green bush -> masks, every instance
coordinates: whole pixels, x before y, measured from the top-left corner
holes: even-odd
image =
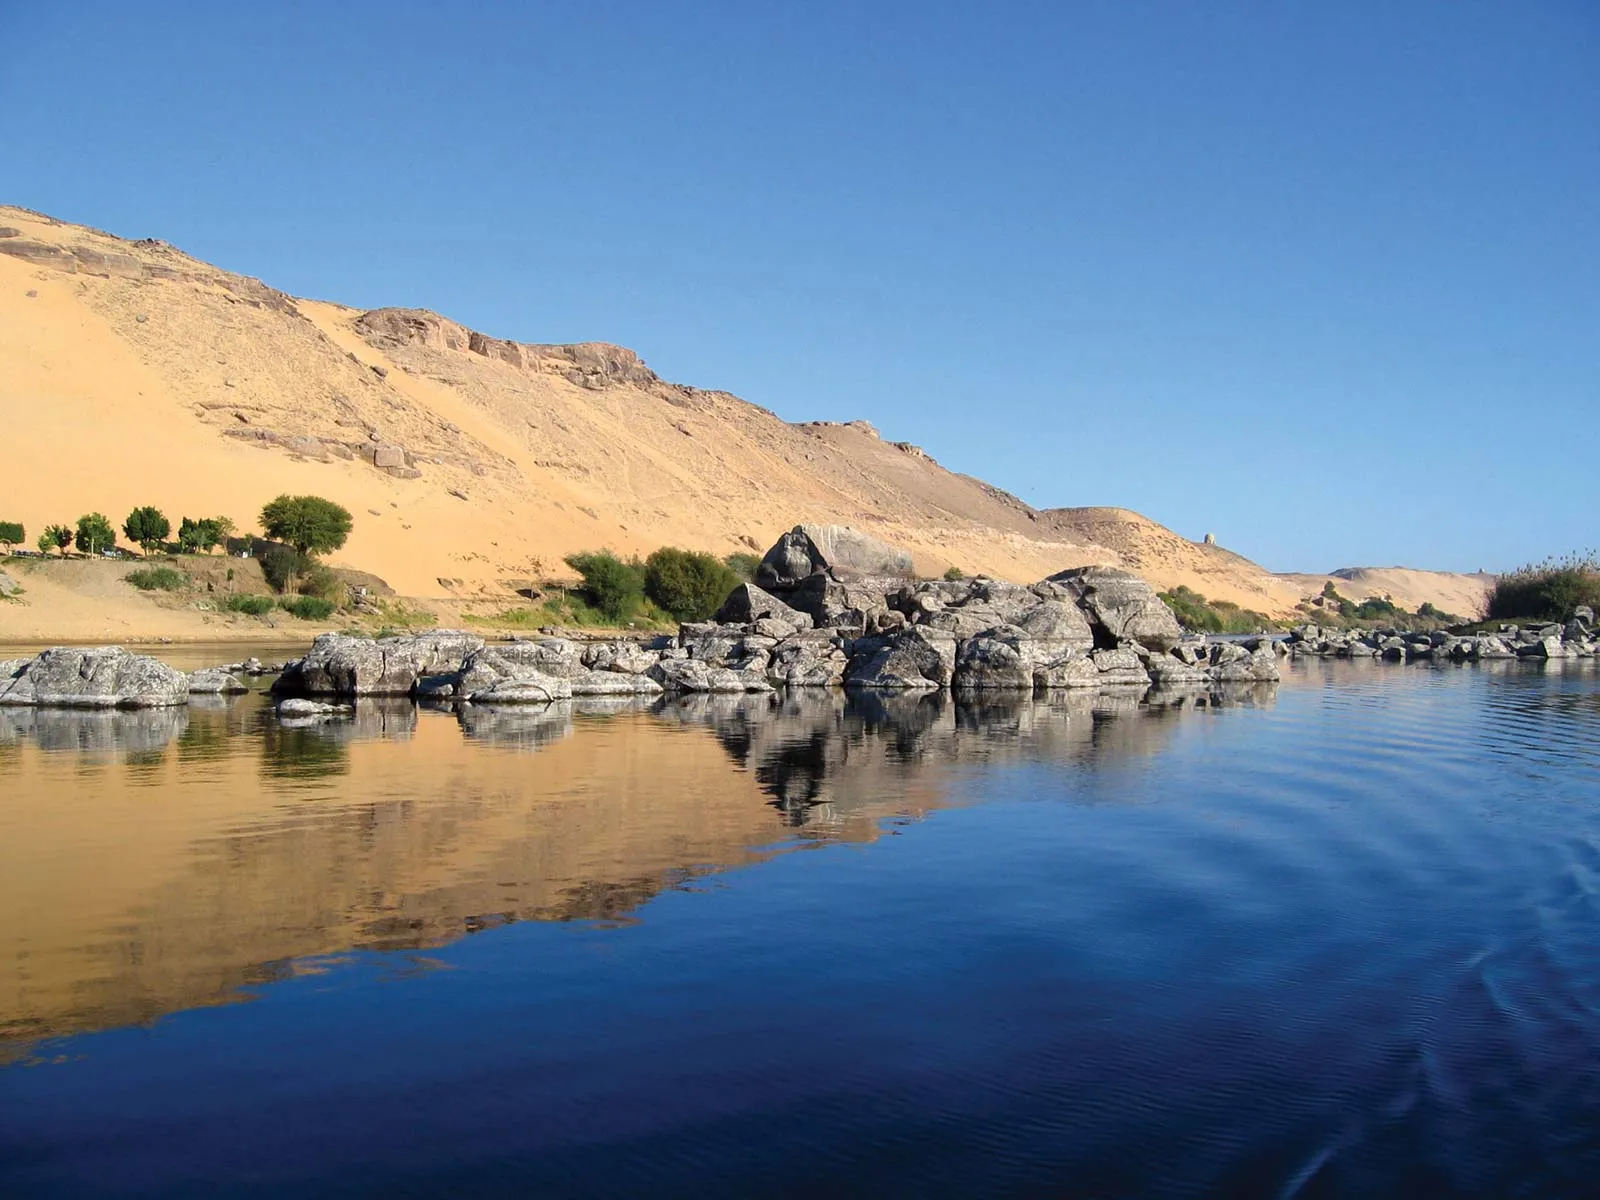
[[[586,603],[613,623],[622,624],[637,614],[644,595],[644,574],[642,565],[637,562],[625,562],[609,551],[570,554],[564,561],[583,578],[577,591]]]
[[[759,555],[748,552],[734,552],[726,556],[723,562],[741,582],[754,582],[762,559]]]
[[[1495,620],[1535,619],[1549,621],[1565,621],[1571,617],[1575,608],[1583,604],[1600,612],[1600,561],[1593,552],[1527,565],[1498,578],[1488,598],[1486,617]]]
[[[224,608],[228,611],[257,616],[264,616],[274,608],[275,602],[271,596],[249,594],[235,594],[224,600]]]
[[[705,620],[711,617],[740,582],[739,578],[725,563],[708,553],[684,550],[676,547],[664,547],[654,551],[644,562],[644,593],[658,606],[681,621]]]
[[[142,591],[158,590],[172,592],[181,590],[187,584],[187,576],[182,572],[171,567],[161,566],[140,568],[130,572],[124,577],[125,581]]]
[[[342,607],[349,602],[349,587],[334,571],[320,564],[313,564],[301,577],[298,590],[302,596],[317,598],[330,603],[335,607]]]
[[[0,544],[7,547],[8,552],[17,545],[25,542],[25,529],[23,524],[18,522],[0,521]]]
[[[1226,601],[1209,601],[1201,594],[1181,584],[1172,591],[1160,594],[1160,598],[1171,608],[1180,625],[1188,631],[1202,633],[1252,633],[1272,628],[1274,623],[1265,615]]]
[[[965,575],[959,567],[953,565],[946,570],[943,576],[943,580],[951,582],[959,582],[965,579]]]
[[[326,620],[335,610],[335,605],[330,601],[314,595],[302,595],[292,598],[284,598],[279,601],[279,605],[294,616],[303,620],[317,621]]]
[[[307,566],[307,559],[292,547],[284,545],[271,545],[258,557],[261,569],[268,583],[276,592],[284,593]]]

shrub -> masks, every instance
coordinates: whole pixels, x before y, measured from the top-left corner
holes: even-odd
[[[330,601],[314,595],[302,595],[292,598],[285,598],[278,601],[281,607],[299,619],[319,621],[327,619],[335,610],[335,605]]]
[[[293,581],[306,567],[306,558],[292,547],[284,545],[271,545],[260,555],[259,562],[264,576],[271,587],[279,593],[286,592]]]
[[[1209,601],[1201,594],[1181,584],[1172,591],[1160,594],[1160,598],[1172,609],[1180,625],[1191,632],[1210,633],[1254,633],[1272,627],[1273,622],[1263,614],[1246,609],[1227,601]]]
[[[569,555],[565,562],[582,577],[583,582],[577,590],[584,600],[607,619],[618,624],[624,623],[638,611],[644,592],[643,568],[636,562],[624,562],[608,550]]]
[[[336,550],[343,546],[351,530],[353,518],[347,509],[322,497],[281,495],[262,508],[261,523],[268,537],[294,547],[302,556]]]
[[[959,567],[953,565],[946,570],[943,576],[943,580],[951,582],[959,582],[965,579],[965,575]]]
[[[336,607],[343,607],[349,600],[349,586],[332,570],[319,564],[313,564],[301,577],[298,589],[302,596],[317,598],[330,603]]]
[[[8,554],[15,545],[25,542],[25,530],[22,523],[6,521],[0,521],[0,544],[7,546]]]
[[[681,621],[705,620],[712,616],[741,580],[725,563],[708,553],[684,550],[676,547],[664,547],[654,551],[644,562],[644,589],[647,596],[664,610]]]
[[[129,540],[141,546],[143,552],[147,557],[153,549],[168,537],[171,531],[170,521],[157,509],[152,506],[143,506],[132,510],[124,524],[123,531]]]
[[[1490,619],[1533,619],[1551,621],[1565,621],[1571,617],[1575,608],[1583,604],[1600,611],[1600,561],[1593,552],[1527,565],[1498,578],[1488,598],[1486,616]]]
[[[723,562],[741,582],[754,582],[762,559],[759,555],[748,552],[734,552],[726,556]]]
[[[265,615],[274,608],[275,602],[271,596],[249,594],[236,594],[228,597],[224,602],[224,608],[228,611],[257,616]]]
[[[80,516],[76,524],[75,544],[80,551],[90,555],[97,555],[115,544],[115,531],[107,517],[103,514],[95,512]]]
[[[171,592],[180,590],[187,584],[187,578],[184,573],[171,567],[162,566],[137,569],[128,573],[124,578],[126,582],[143,591],[161,590]]]
[[[64,554],[65,550],[72,545],[74,535],[71,527],[64,524],[51,524],[46,527],[38,542],[41,553],[48,554],[52,547]]]

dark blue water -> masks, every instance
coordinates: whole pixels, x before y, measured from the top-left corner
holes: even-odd
[[[1600,688],[1592,670],[1299,667],[1283,686],[1220,705],[994,705],[735,707],[569,718],[558,735],[476,741],[447,714],[421,714],[409,741],[348,734],[351,761],[448,733],[464,746],[456,787],[472,790],[472,761],[510,765],[536,789],[542,760],[588,740],[611,755],[719,747],[679,789],[718,788],[717,769],[749,785],[771,838],[746,861],[652,868],[596,919],[432,915],[424,947],[346,952],[262,966],[243,1001],[153,1013],[144,1024],[33,1039],[0,1070],[0,1194],[24,1196],[1589,1196],[1600,1189]],[[232,717],[222,744],[260,750],[270,717]],[[296,836],[315,840],[314,797],[298,800]],[[560,830],[528,827],[532,859]]]

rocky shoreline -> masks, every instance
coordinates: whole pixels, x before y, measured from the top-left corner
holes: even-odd
[[[989,579],[915,581],[904,552],[843,526],[797,526],[766,554],[755,582],[736,587],[712,621],[682,624],[675,635],[590,641],[554,635],[492,643],[469,631],[438,630],[376,638],[337,633],[319,635],[305,657],[277,666],[251,660],[187,674],[117,647],[50,649],[33,658],[0,662],[0,704],[87,708],[157,708],[248,689],[242,677],[276,673],[271,690],[286,718],[335,716],[356,698],[393,697],[468,705],[529,705],[587,698],[645,698],[667,694],[730,694],[827,687],[892,693],[1041,694],[1074,689],[1180,689],[1277,682],[1280,656],[1452,661],[1600,657],[1592,614],[1584,609],[1566,626],[1514,627],[1475,636],[1339,631],[1304,625],[1285,637],[1215,642],[1185,634],[1165,602],[1136,574],[1104,567],[1071,568],[1026,587]]]
[[[1514,659],[1555,660],[1600,657],[1600,632],[1596,632],[1594,610],[1580,606],[1568,622],[1533,625],[1502,624],[1496,632],[1461,635],[1440,631],[1427,634],[1394,630],[1355,631],[1327,629],[1311,624],[1294,628],[1281,644],[1292,657],[1377,659],[1390,662],[1423,661],[1475,662]]]

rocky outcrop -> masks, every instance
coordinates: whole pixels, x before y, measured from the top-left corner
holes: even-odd
[[[0,571],[0,598],[9,598],[21,593],[23,589],[13,578],[4,571]]]
[[[458,670],[466,656],[484,645],[483,638],[458,630],[443,630],[373,639],[338,633],[319,634],[308,654],[297,662],[288,664],[273,686],[273,692],[286,695],[325,695],[358,696],[409,695],[423,677]]]
[[[189,677],[154,658],[132,654],[120,647],[81,648],[56,646],[31,659],[11,661],[9,674],[0,665],[0,705],[27,705],[80,708],[151,708],[183,705],[189,698]]]
[[[1427,661],[1479,662],[1517,658],[1544,661],[1600,657],[1600,638],[1591,621],[1578,614],[1567,622],[1524,626],[1503,623],[1495,632],[1457,635],[1444,630],[1424,633],[1387,629],[1363,630],[1340,630],[1305,624],[1291,631],[1281,644],[1283,652],[1294,657],[1375,659],[1392,662]]]
[[[812,628],[814,623],[812,616],[790,606],[770,593],[752,583],[744,583],[735,588],[715,615],[714,620],[721,624],[746,624],[757,625],[764,621],[774,622],[778,628],[790,633]]]
[[[846,684],[851,687],[896,690],[920,690],[948,688],[954,677],[958,646],[956,636],[945,631],[918,626],[877,638],[862,638],[855,643],[846,677]]]
[[[1168,651],[1182,639],[1183,633],[1173,613],[1146,582],[1131,572],[1105,567],[1086,567],[1060,572],[1044,581],[1072,599],[1088,617],[1097,632],[1097,644],[1115,647],[1132,641],[1152,650]]]
[[[878,539],[846,526],[801,524],[783,535],[767,553],[759,567],[756,582],[770,591],[793,588],[814,575],[825,574],[839,581],[864,578],[909,576],[914,568],[910,554]]]

